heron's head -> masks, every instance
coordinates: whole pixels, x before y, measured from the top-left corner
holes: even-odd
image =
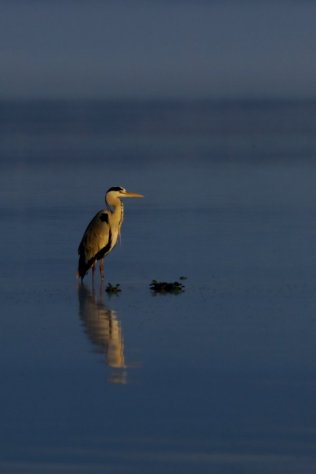
[[[143,195],[138,193],[132,192],[128,192],[125,188],[121,187],[111,187],[106,193],[106,198],[140,198],[144,197]]]

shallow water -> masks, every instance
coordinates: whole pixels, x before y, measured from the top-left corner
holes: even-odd
[[[1,292],[0,372],[1,380],[0,469],[4,473],[67,472],[236,473],[313,473],[316,468],[316,387],[315,383],[316,357],[315,175],[316,167],[315,103],[56,103],[7,103],[0,104],[0,140]],[[103,204],[104,190],[116,184],[145,194],[145,200],[128,200],[121,242],[106,260],[106,281],[121,284],[122,293],[109,297],[97,279],[93,288],[89,274],[82,288],[75,279],[77,246],[87,222]],[[153,295],[148,287],[152,279],[175,281],[183,274],[186,292],[176,295]]]

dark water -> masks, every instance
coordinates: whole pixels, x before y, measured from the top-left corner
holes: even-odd
[[[316,102],[138,103],[44,102],[0,103],[1,330],[0,335],[0,373],[1,379],[0,470],[4,473],[182,473],[314,473],[316,469],[316,206],[315,174],[316,170]],[[87,222],[102,205],[105,189],[117,184],[146,195],[144,200],[126,201],[126,214],[121,243],[106,260],[106,280],[122,285],[121,295],[109,297],[97,282],[93,290],[89,275],[83,288],[75,280],[77,246]],[[152,296],[148,285],[153,278],[172,281],[186,275],[184,294]]]

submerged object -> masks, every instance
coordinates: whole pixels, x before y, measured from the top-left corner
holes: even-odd
[[[170,293],[177,294],[185,291],[185,288],[183,284],[182,284],[177,281],[173,282],[163,282],[165,281],[160,282],[156,280],[152,280],[152,281],[150,285],[150,289],[155,293]]]

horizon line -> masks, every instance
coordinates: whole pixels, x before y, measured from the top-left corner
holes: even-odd
[[[196,97],[180,96],[173,96],[169,95],[161,96],[110,96],[79,96],[75,97],[59,96],[53,96],[49,96],[30,97],[22,96],[0,97],[0,102],[82,102],[110,102],[114,103],[131,102],[156,102],[160,102],[164,103],[169,102],[179,103],[206,102],[210,102],[214,103],[218,102],[316,102],[316,96],[278,96],[274,95],[268,96],[221,96],[217,97],[205,96]]]

